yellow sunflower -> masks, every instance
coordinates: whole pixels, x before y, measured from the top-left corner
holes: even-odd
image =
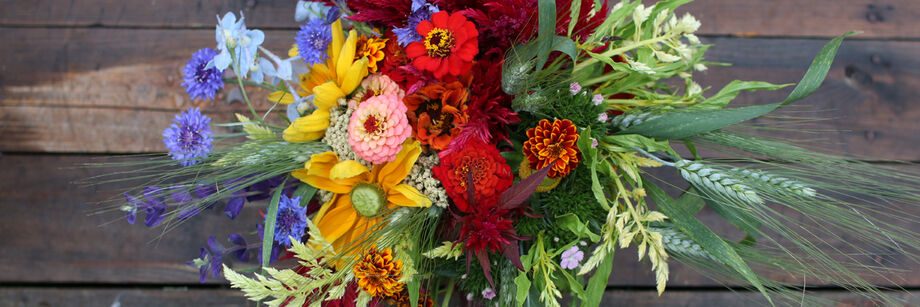
[[[301,77],[300,85],[305,90],[304,95],[314,94],[313,104],[318,108],[309,115],[296,119],[284,132],[283,136],[286,141],[294,143],[312,141],[322,137],[329,125],[329,109],[336,106],[338,99],[343,98],[355,90],[367,74],[368,60],[365,56],[355,61],[356,46],[358,37],[356,30],[351,30],[346,40],[341,24],[341,20],[337,20],[331,25],[332,31],[332,41],[328,49],[329,55],[327,62],[312,65],[310,73]]]
[[[354,160],[339,161],[338,157],[332,152],[313,155],[305,165],[304,169],[293,172],[293,176],[317,188],[334,193],[334,197],[320,208],[313,220],[325,239],[331,243],[336,253],[354,254],[355,250],[347,250],[350,245],[360,241],[368,231],[374,229],[381,220],[381,214],[385,208],[406,207],[429,207],[432,203],[426,196],[410,185],[401,183],[408,174],[421,152],[421,145],[413,140],[405,143],[402,150],[392,162],[376,165],[370,170]]]

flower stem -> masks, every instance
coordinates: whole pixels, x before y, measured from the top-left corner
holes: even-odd
[[[599,55],[601,57],[612,57],[615,55],[621,54],[632,50],[641,47],[661,42],[666,40],[672,38],[673,34],[667,34],[654,38],[638,42],[634,44],[606,51]],[[588,66],[593,64],[599,60],[594,57],[592,57],[582,62],[575,65],[574,70],[576,72]]]

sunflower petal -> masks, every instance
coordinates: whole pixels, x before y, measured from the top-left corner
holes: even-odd
[[[331,169],[329,174],[329,178],[335,180],[353,178],[365,173],[369,173],[369,170],[363,165],[355,161],[351,160],[345,160],[334,165]]]
[[[334,61],[338,56],[340,52],[343,47],[345,39],[341,20],[340,18],[331,24],[332,44],[329,50],[330,61]]]
[[[351,205],[351,201],[347,194],[343,194],[336,197],[323,206],[329,208],[323,215],[317,214],[313,221],[324,238],[335,245],[336,240],[337,241],[354,228],[359,219],[358,215]],[[336,248],[336,252],[341,252],[340,248]]]
[[[413,140],[407,140],[403,145],[402,149],[397,155],[395,160],[382,165],[378,165],[374,167],[374,177],[377,183],[385,189],[395,186],[400,182],[408,175],[419,156],[421,152],[420,142]]]
[[[282,104],[287,105],[295,101],[291,94],[284,91],[276,91],[269,94],[268,99],[269,101],[274,103],[275,102]]]
[[[314,103],[318,109],[328,109],[337,105],[339,99],[345,97],[346,94],[335,82],[329,81],[313,88],[314,98]]]
[[[368,58],[363,58],[359,60],[354,62],[348,70],[342,79],[343,81],[341,84],[341,91],[346,94],[354,91],[367,74]]]
[[[358,35],[355,30],[351,30],[336,60],[335,66],[338,85],[342,84],[347,70],[350,68],[355,56],[355,51]]]
[[[415,188],[407,184],[399,184],[389,189],[387,196],[387,201],[397,206],[408,207],[430,207],[432,204],[431,200]]]

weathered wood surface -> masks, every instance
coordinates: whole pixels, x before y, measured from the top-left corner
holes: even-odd
[[[678,12],[689,12],[702,21],[701,34],[756,36],[836,36],[851,30],[864,30],[864,37],[879,38],[920,38],[920,22],[915,18],[920,12],[920,3],[908,0],[884,0],[880,1],[856,0],[771,1],[700,0],[682,7]],[[250,28],[293,28],[297,26],[293,19],[295,0],[232,0],[186,1],[174,0],[119,2],[104,0],[75,0],[68,3],[56,1],[4,1],[5,8],[0,13],[0,25],[11,26],[37,26],[130,27],[185,28],[195,27],[212,28],[216,21],[215,16],[227,12],[243,12]],[[150,14],[156,11],[167,11],[162,14]]]
[[[88,216],[98,208],[91,203],[118,195],[118,184],[102,188],[74,185],[70,182],[105,172],[101,170],[76,169],[71,166],[86,162],[112,161],[112,157],[75,155],[68,153],[162,152],[161,133],[177,111],[196,105],[220,122],[231,120],[232,112],[249,113],[242,102],[227,102],[227,89],[214,101],[191,101],[181,86],[181,68],[192,52],[203,47],[214,47],[213,32],[216,14],[244,11],[249,27],[265,29],[268,48],[283,53],[294,39],[293,0],[134,1],[116,2],[105,0],[42,1],[0,0],[0,95],[0,153],[0,207],[0,306],[110,306],[118,299],[122,306],[252,306],[235,290],[226,289],[224,279],[210,279],[206,286],[198,286],[198,272],[182,263],[195,257],[209,234],[223,240],[230,232],[248,233],[261,221],[256,210],[265,204],[248,204],[237,221],[229,221],[217,206],[157,241],[158,231],[126,223],[121,212]],[[786,116],[826,118],[830,120],[787,126],[787,131],[768,131],[766,135],[796,140],[840,154],[860,157],[920,161],[920,107],[916,106],[920,91],[920,2],[908,0],[850,0],[774,1],[696,0],[678,11],[694,14],[702,23],[699,33],[707,43],[717,44],[708,51],[707,60],[734,63],[732,67],[713,67],[694,76],[704,87],[711,86],[710,95],[732,79],[797,82],[826,39],[854,29],[865,32],[844,42],[827,81],[815,95],[787,108]],[[673,261],[668,292],[660,298],[653,291],[654,280],[647,262],[637,263],[634,248],[617,252],[614,270],[604,301],[604,306],[709,306],[766,305],[758,293],[742,291],[738,294],[719,289],[717,284]],[[912,290],[920,288],[920,276],[900,258],[880,258],[907,271],[889,277]],[[792,88],[774,92],[742,94],[736,104],[747,105],[781,101]],[[838,300],[841,306],[876,306],[851,293],[821,290],[813,294]],[[719,232],[734,238],[739,232],[723,222],[713,212],[704,210],[698,217]],[[271,107],[262,91],[253,94],[257,110]],[[920,305],[920,295],[899,294],[907,306]],[[800,282],[799,277],[775,273],[769,276],[791,282]],[[767,118],[753,122],[778,124],[777,119]],[[810,129],[820,133],[795,133],[799,129]],[[808,281],[808,286],[822,286],[826,283]],[[660,175],[678,181],[673,173]]]
[[[123,306],[139,307],[180,306],[257,306],[243,299],[240,291],[224,289],[190,289],[176,288],[154,289],[148,288],[140,289],[124,288],[104,289],[82,288],[15,288],[0,288],[0,306],[19,307],[72,306],[112,306],[116,301]],[[652,290],[608,290],[603,299],[603,306],[738,306],[742,303],[748,306],[770,306],[758,293],[744,292],[737,293],[724,290],[690,291],[679,290],[669,291],[660,297]],[[877,306],[878,302],[873,301],[852,293],[836,291],[822,291],[809,293],[814,296],[837,301],[839,306]],[[913,293],[898,293],[892,295],[904,301],[903,306],[915,306],[920,304],[920,296]]]
[[[238,101],[231,103],[222,97],[234,86],[230,85],[217,100],[190,101],[181,85],[181,67],[195,49],[214,45],[212,30],[10,28],[0,32],[0,40],[21,42],[0,45],[0,53],[17,56],[0,58],[0,150],[24,152],[162,152],[160,133],[169,123],[174,112],[196,105],[217,117],[217,121],[231,120],[232,111],[248,113],[244,104]],[[787,108],[792,115],[828,119],[802,126],[821,133],[798,135],[782,131],[770,131],[770,135],[796,139],[817,139],[830,152],[883,159],[920,161],[920,136],[913,132],[920,127],[920,108],[912,107],[920,92],[920,42],[854,40],[845,42],[824,86],[814,95]],[[825,40],[787,39],[713,38],[706,40],[717,45],[708,52],[708,60],[735,64],[729,67],[712,66],[708,71],[696,74],[699,83],[712,87],[709,96],[733,79],[770,81],[776,83],[793,83],[798,81]],[[739,105],[768,103],[782,100],[791,88],[771,92],[745,93],[735,102]],[[292,37],[291,31],[267,31],[270,49],[282,51],[289,46],[284,37]],[[263,90],[257,90],[253,98],[260,110],[270,108]]]

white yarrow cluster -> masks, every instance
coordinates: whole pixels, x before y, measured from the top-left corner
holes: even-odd
[[[414,187],[431,200],[433,205],[444,208],[448,207],[448,197],[445,190],[438,179],[434,179],[431,169],[440,163],[437,155],[422,155],[418,160],[411,170],[409,174],[404,181],[407,184]]]

